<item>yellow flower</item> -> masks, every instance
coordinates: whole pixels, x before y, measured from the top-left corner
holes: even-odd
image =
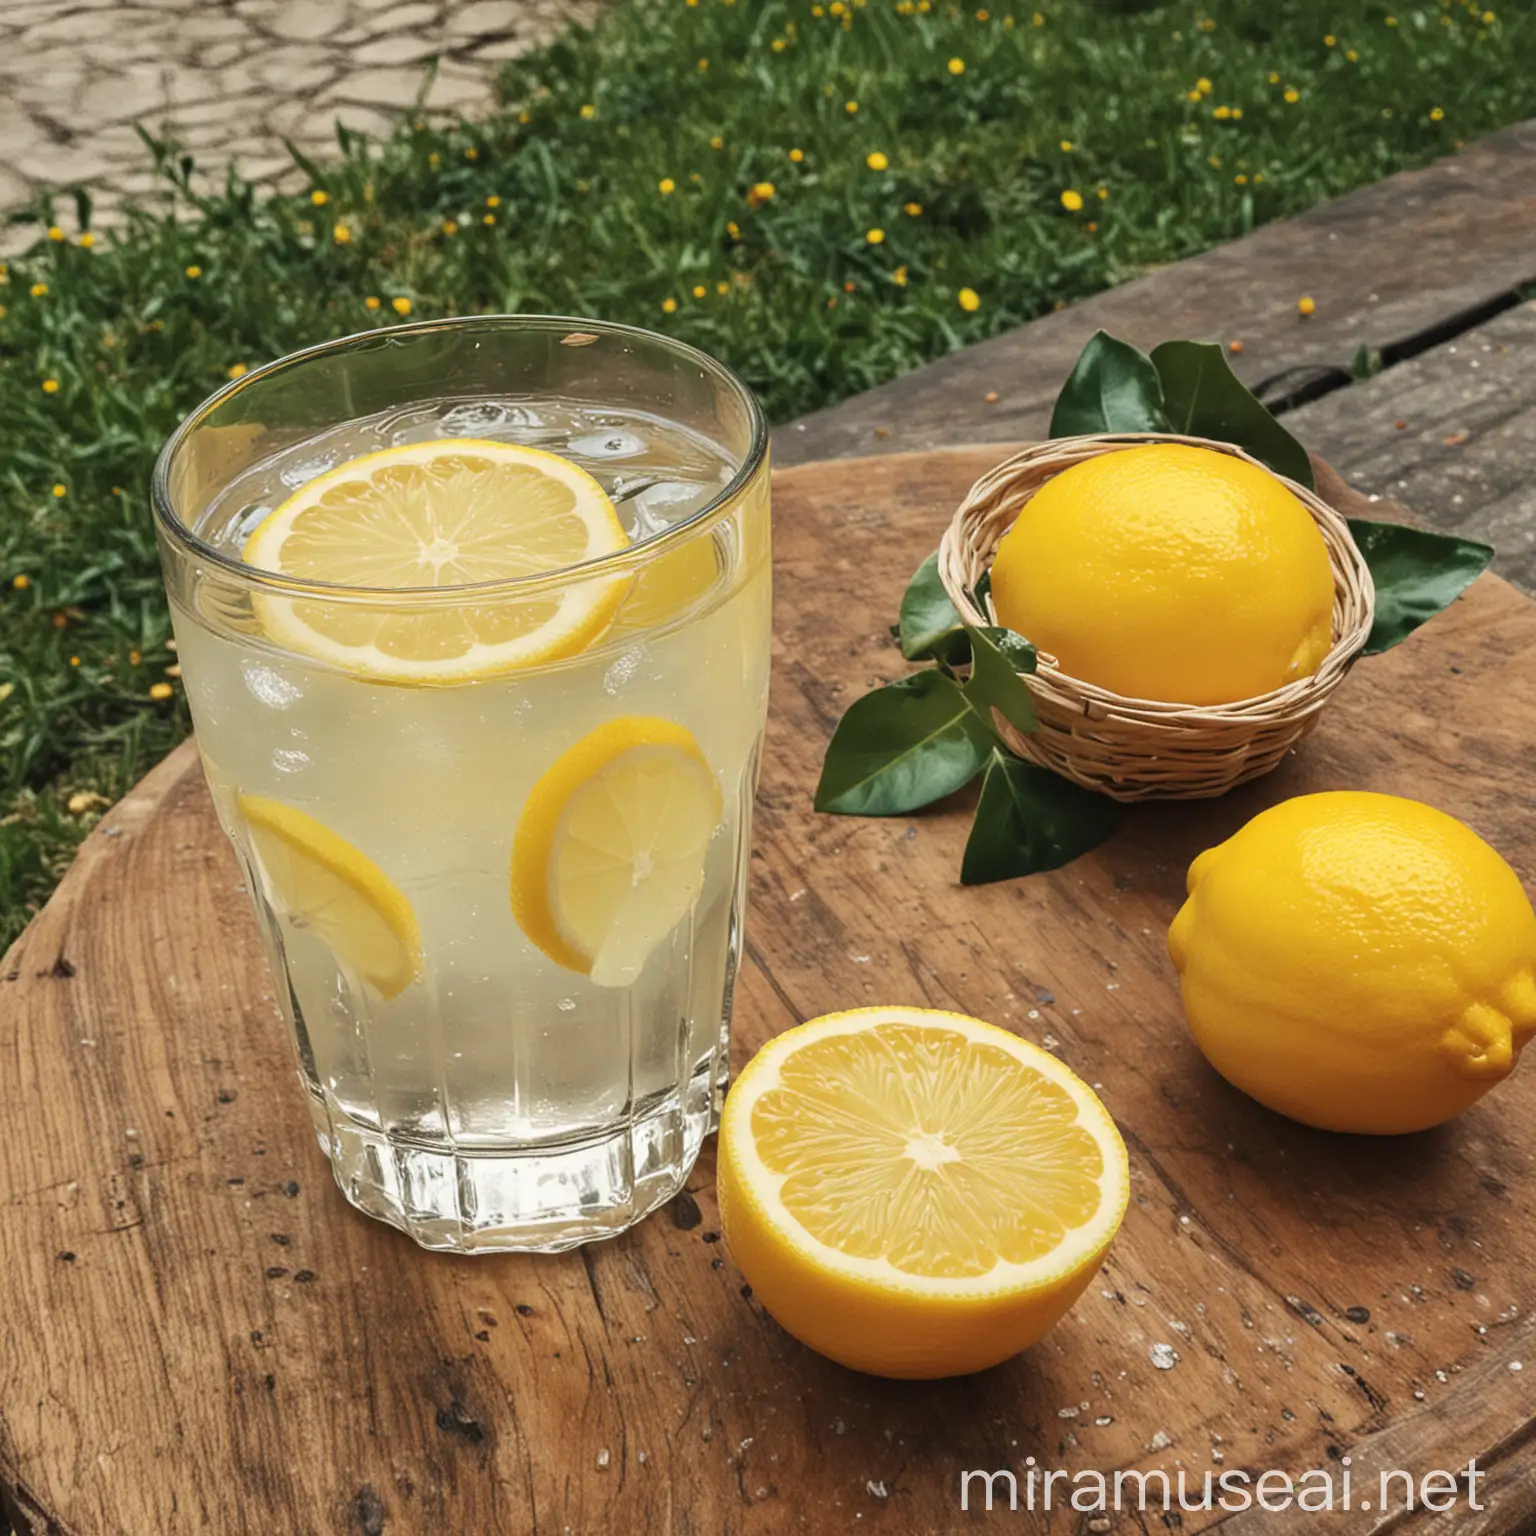
[[[44,393],[52,395],[58,393],[60,386],[59,381],[55,378],[49,378],[43,379],[41,387]]]
[[[902,265],[897,267],[892,274],[892,280],[898,286],[903,287],[907,286],[908,280],[908,270],[906,266]]]
[[[1329,48],[1336,46],[1336,37],[1331,34],[1324,36],[1324,45]]]
[[[201,277],[202,273],[202,268],[196,264],[185,267],[185,275],[188,279],[195,280]]]
[[[740,236],[740,232],[739,225],[734,221],[727,221],[726,226],[726,230],[729,236],[733,240],[739,240]]]
[[[709,68],[709,59],[701,57],[697,62],[697,67],[700,72],[706,72]]]
[[[412,300],[405,296],[398,296],[391,301],[391,306],[396,314],[403,317],[409,315],[412,311]]]
[[[866,156],[866,165],[871,171],[882,172],[889,168],[889,160],[885,153],[878,151],[873,151]]]
[[[349,226],[342,224],[337,224],[333,229],[333,241],[340,246],[351,242],[352,234]]]
[[[369,295],[363,300],[365,309],[371,312],[375,312],[379,310],[381,306],[381,301],[379,297],[375,295]]]
[[[1388,14],[1385,18],[1385,24],[1390,27],[1396,27],[1398,24],[1397,16]]]
[[[1345,55],[1347,61],[1351,63],[1358,62],[1359,56],[1358,52],[1353,49],[1348,49]]]
[[[484,226],[494,226],[497,222],[495,213],[486,213],[481,220]]]
[[[1215,119],[1220,120],[1227,120],[1231,118],[1232,114],[1232,109],[1228,106],[1224,104],[1214,108],[1212,114]]]
[[[1490,10],[1482,12],[1481,20],[1484,25],[1491,25],[1497,20],[1496,13]]]
[[[532,114],[524,108],[517,115],[518,124],[526,126],[532,122]],[[434,167],[438,161],[437,155],[434,152],[429,158]]]
[[[661,195],[670,195],[675,192],[676,184],[672,177],[662,177],[658,183],[658,190]]]
[[[719,135],[715,135],[710,140],[710,146],[716,150],[721,150],[724,146],[724,141],[723,137]]]
[[[1196,89],[1203,95],[1209,95],[1213,90],[1213,84],[1211,80],[1205,77],[1201,77],[1196,84]]]
[[[79,667],[81,663],[80,657],[77,655],[71,655],[69,658],[69,665],[72,667]]]
[[[63,499],[67,493],[67,487],[61,483],[55,483],[52,487],[51,493],[55,499]]]
[[[859,103],[855,100],[849,100],[845,102],[845,112],[851,115],[856,115],[859,110]]]
[[[758,206],[773,199],[776,194],[776,189],[772,183],[764,181],[755,184],[750,188],[747,197],[748,202],[753,206]]]
[[[1243,116],[1243,109],[1235,107],[1231,109],[1231,116],[1233,120],[1241,120]]]
[[[1032,25],[1038,28],[1044,27],[1045,23],[1045,16],[1039,12],[1035,12],[1032,16]]]
[[[947,65],[948,71],[951,75],[956,76],[962,75],[965,71],[966,66],[964,59],[957,56],[950,58]]]
[[[871,245],[878,245],[883,243],[885,239],[885,233],[883,229],[877,228],[870,228],[866,234],[866,242]]]
[[[692,294],[695,299],[702,299],[707,297],[707,289],[703,284],[693,286]]]
[[[171,684],[163,682],[157,682],[150,687],[149,696],[152,700],[163,701],[172,697],[174,691]]]
[[[1221,168],[1223,163],[1220,156],[1212,155],[1208,157],[1208,164],[1213,168]]]
[[[1107,200],[1109,193],[1107,186],[1102,185],[1097,188],[1096,193],[1097,197],[1102,201]]]
[[[903,211],[910,217],[917,217],[921,216],[923,209],[922,205],[917,202],[914,201],[905,203]]]
[[[1268,76],[1268,82],[1272,85],[1280,83],[1280,75],[1276,72],[1271,71]]]
[[[1060,142],[1060,148],[1062,152],[1069,153],[1073,151],[1075,147],[1073,141],[1063,138]]]
[[[1303,296],[1298,301],[1297,305],[1298,313],[1305,318],[1315,313],[1316,305],[1314,299],[1309,296]]]
[[[485,200],[485,206],[492,209],[500,207],[502,200],[498,195],[490,195]]]
[[[1202,94],[1196,89],[1191,89],[1185,94],[1188,101],[1197,103],[1202,100]]]
[[[231,365],[227,370],[227,376],[232,380],[236,380],[244,376],[248,371],[247,365],[238,362]]]
[[[1429,116],[1430,120],[1434,122],[1442,121],[1445,115],[1444,110],[1439,107],[1435,107],[1430,111]]]
[[[970,313],[974,312],[980,308],[981,302],[980,297],[975,290],[969,287],[963,287],[958,291],[957,300],[959,305],[965,312]]]
[[[595,105],[590,103],[585,103],[580,106],[579,111],[579,116],[585,120],[591,120],[595,115]]]
[[[95,243],[95,237],[93,233],[86,231],[80,236],[79,241],[80,246],[84,248],[89,249],[93,247]]]
[[[478,149],[474,146],[467,146],[464,151],[465,158],[473,161],[478,158]]]
[[[1070,212],[1078,212],[1084,207],[1084,201],[1080,193],[1074,189],[1066,189],[1060,195],[1060,202],[1063,208]]]
[[[1262,184],[1265,179],[1263,173],[1255,173],[1252,179],[1255,186],[1256,185]]]
[[[440,155],[435,151],[429,153],[428,160],[429,166],[435,170],[440,164]],[[519,119],[524,122],[528,119],[524,116]]]
[[[49,240],[57,243],[66,241],[67,237],[65,232],[60,226],[53,225],[48,228],[47,233]]]
[[[444,236],[451,237],[457,233],[459,227],[456,221],[448,218],[441,223],[441,231]]]
[[[716,283],[716,293],[720,296],[726,296],[729,292],[729,283],[723,280]]]
[[[1288,87],[1284,93],[1284,99],[1287,104],[1296,104],[1300,98],[1300,93],[1295,87]]]
[[[661,307],[664,313],[670,314],[675,312],[678,307],[678,301],[672,297],[668,297],[662,301]]]
[[[1234,177],[1234,183],[1239,186],[1244,186],[1248,184],[1248,175],[1240,173]]]
[[[802,163],[804,159],[804,154],[802,150],[797,147],[789,149],[788,156],[792,163]]]
[[[772,52],[781,53],[785,51],[787,47],[786,39],[782,37],[774,37],[771,42]]]
[[[990,13],[985,9],[979,9],[975,14],[978,22],[984,23],[990,20]]]
[[[310,200],[313,205],[317,206],[324,206],[329,200],[328,194],[325,190],[319,189],[314,189],[310,195]]]
[[[30,587],[30,578],[25,574],[18,574],[12,578],[12,585],[15,590],[22,591]]]

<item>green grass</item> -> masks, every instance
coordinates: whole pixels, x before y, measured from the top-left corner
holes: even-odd
[[[1197,5],[1063,0],[1032,9],[869,4],[825,9],[802,0],[614,0],[603,21],[508,69],[503,111],[445,130],[406,123],[385,143],[342,133],[335,162],[305,168],[314,192],[273,199],[161,151],[180,219],[145,213],[84,249],[88,197],[31,211],[56,231],[10,265],[0,303],[0,940],[12,936],[47,892],[99,811],[188,728],[179,686],[153,698],[173,663],[145,492],[154,452],[182,414],[235,370],[326,337],[415,317],[485,310],[563,311],[656,326],[732,362],[781,420],[868,387],[935,356],[1401,168],[1420,164],[1489,129],[1536,113],[1536,19],[1457,4],[1228,0],[1214,24]]]

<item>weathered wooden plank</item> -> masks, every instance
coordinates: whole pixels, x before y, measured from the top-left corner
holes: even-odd
[[[1532,472],[1532,445],[1536,440],[1536,305],[1526,303],[1464,333],[1451,342],[1287,415],[1286,425],[1360,489],[1408,503],[1427,525],[1491,542],[1500,553],[1495,569],[1528,591],[1536,591],[1536,476]]]
[[[1536,1302],[1536,1076],[1528,1069],[1449,1128],[1387,1143],[1326,1136],[1264,1113],[1209,1071],[1186,1035],[1163,939],[1191,856],[1282,795],[1343,784],[1415,793],[1469,819],[1528,873],[1536,864],[1536,821],[1519,797],[1536,709],[1536,608],[1494,577],[1400,649],[1358,667],[1303,750],[1269,779],[1216,802],[1137,807],[1108,845],[1059,873],[976,890],[955,885],[968,808],[885,822],[818,817],[809,805],[817,764],[836,714],[870,682],[903,670],[884,628],[905,580],[967,484],[996,455],[977,451],[810,467],[779,475],[776,671],[736,1034],[738,1060],[792,1020],[861,1002],[935,1000],[989,1017],[1056,1050],[1100,1089],[1131,1145],[1134,1201],[1103,1273],[1056,1332],[1026,1356],[968,1381],[900,1385],[859,1377],[809,1354],[771,1323],[720,1250],[709,1152],[681,1201],[620,1240],[561,1257],[460,1260],[426,1253],[345,1207],[316,1151],[236,867],[220,839],[195,761],[184,748],[106,817],[55,897],[0,969],[0,1481],[69,1536],[495,1532],[772,1536],[856,1529],[907,1536],[971,1529],[958,1507],[961,1469],[994,1468],[1313,1468],[1346,1451],[1412,1457],[1422,1471],[1488,1454],[1498,1506],[1478,1536],[1508,1536],[1536,1524],[1536,1487],[1517,1468],[1536,1406],[1529,1319]],[[1084,1513],[994,1517],[1028,1532],[1082,1536]],[[1328,1529],[1363,1536],[1376,1516],[1338,1514]],[[1115,1533],[1163,1528],[1154,1515],[1112,1522]],[[1177,1349],[1172,1370],[1155,1368],[1151,1345]],[[1188,1534],[1216,1518],[1184,1513]]]
[[[1420,171],[1405,172],[1185,261],[1175,263],[777,430],[775,460],[782,465],[847,456],[935,448],[959,443],[1033,440],[1044,434],[1055,395],[1088,337],[1101,326],[1146,348],[1172,336],[1244,344],[1232,361],[1243,380],[1255,385],[1289,369],[1346,368],[1361,345],[1378,349],[1417,336],[1536,277],[1536,124],[1526,123],[1491,136]],[[1302,320],[1295,306],[1303,293],[1316,299],[1317,314]]]

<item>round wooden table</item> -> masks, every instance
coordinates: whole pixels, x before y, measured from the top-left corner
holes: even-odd
[[[959,1503],[966,1469],[1187,1469],[1352,1467],[1358,1498],[1384,1467],[1461,1470],[1477,1456],[1486,1512],[1434,1530],[1536,1530],[1536,1485],[1528,1466],[1536,1398],[1536,1073],[1530,1067],[1449,1127],[1385,1142],[1319,1134],[1269,1114],[1216,1078],[1187,1037],[1164,940],[1192,856],[1280,797],[1332,786],[1412,794],[1467,819],[1527,874],[1536,869],[1531,779],[1536,700],[1536,606],[1492,576],[1403,646],[1356,668],[1312,738],[1270,778],[1218,801],[1135,807],[1109,843],[1060,872],[978,889],[956,885],[970,801],[912,818],[853,820],[815,815],[810,798],[826,741],[841,711],[870,685],[905,671],[888,634],[902,588],[963,490],[1003,453],[993,448],[798,467],[776,477],[777,611],[774,682],[735,1035],[738,1062],[778,1030],[821,1011],[885,1000],[961,1008],[1043,1042],[1100,1089],[1132,1152],[1133,1205],[1101,1276],[1055,1333],[1029,1354],[971,1380],[892,1384],[842,1371],[786,1337],[753,1299],[719,1243],[709,1148],[682,1198],[622,1239],[561,1256],[459,1259],[429,1254],[345,1205],[315,1144],[250,912],[189,744],[171,756],[102,820],[52,901],[8,955],[0,988],[0,1477],[22,1531],[76,1536],[577,1533],[939,1532],[972,1528]],[[993,1519],[1037,1531],[1142,1531],[1136,1518],[1061,1512]],[[1222,1536],[1306,1529],[1296,1515],[1228,1515]],[[1379,1515],[1328,1516],[1329,1532],[1366,1532]],[[1182,1515],[1185,1533],[1218,1523],[1219,1513]]]

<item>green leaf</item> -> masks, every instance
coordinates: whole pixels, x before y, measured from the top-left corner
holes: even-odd
[[[1220,345],[1171,340],[1155,348],[1151,356],[1162,384],[1165,414],[1171,431],[1235,444],[1277,472],[1313,489],[1313,476],[1306,450],[1245,387],[1232,372]]]
[[[936,801],[969,783],[983,767],[992,738],[968,704],[958,682],[932,668],[892,683],[857,700],[842,717],[829,745],[815,799],[817,811],[872,816],[903,814]]]
[[[1163,432],[1168,430],[1163,407],[1163,386],[1152,360],[1135,347],[1100,330],[1089,340],[1055,403],[1049,431],[1052,438],[1094,433]]]
[[[921,564],[908,585],[900,606],[898,638],[903,656],[910,660],[923,660],[938,656],[957,665],[965,658],[954,654],[956,646],[964,643],[960,616],[942,584],[938,572],[938,556],[936,551]]]
[[[1376,592],[1375,620],[1362,655],[1373,655],[1390,649],[1451,604],[1491,562],[1496,551],[1486,544],[1397,524],[1349,518],[1349,528],[1370,569]]]
[[[995,747],[990,757],[972,830],[963,856],[961,882],[970,885],[1009,879],[1060,867],[1105,840],[1116,826],[1121,806],[1106,797],[1084,789],[1047,770],[1024,763]]]
[[[1019,673],[1035,671],[1037,662],[1035,647],[1004,627],[968,627],[966,632],[969,637],[973,669],[964,689],[966,700],[977,712],[990,731],[995,730],[991,713],[994,709],[1020,732],[1035,730],[1036,720],[1031,696]]]

